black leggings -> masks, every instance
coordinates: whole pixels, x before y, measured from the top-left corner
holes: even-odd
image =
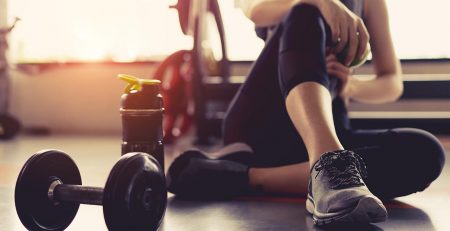
[[[306,148],[288,115],[285,105],[285,98],[291,89],[301,83],[311,81],[319,83],[329,89],[333,99],[333,116],[337,134],[340,140],[346,149],[353,150],[362,156],[368,169],[369,176],[366,182],[368,187],[373,193],[381,198],[386,199],[407,195],[424,189],[439,176],[444,164],[444,150],[436,137],[425,131],[412,128],[403,128],[372,130],[357,130],[351,129],[346,106],[340,98],[335,96],[338,83],[335,78],[327,76],[325,65],[325,47],[330,44],[330,31],[317,9],[309,5],[301,4],[294,7],[284,19],[274,30],[257,60],[254,63],[246,80],[233,100],[230,106],[224,121],[224,143],[244,142],[250,145],[255,153],[252,163],[252,167],[269,167],[280,166],[304,162],[308,160]]]

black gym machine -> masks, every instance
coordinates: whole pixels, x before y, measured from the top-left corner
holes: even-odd
[[[82,186],[81,176],[76,164],[67,153],[57,150],[43,150],[30,157],[23,167],[17,180],[15,192],[16,210],[23,225],[29,230],[63,230],[69,226],[76,214],[80,204],[102,205],[106,224],[109,230],[157,230],[165,213],[167,202],[167,194],[164,171],[164,155],[162,127],[162,116],[163,110],[162,97],[160,93],[160,81],[139,79],[126,75],[118,75],[121,79],[129,82],[122,97],[122,105],[120,109],[123,129],[122,156],[111,170],[104,188],[86,186]]]
[[[193,69],[192,84],[191,82],[194,105],[194,120],[196,127],[197,144],[209,144],[212,137],[221,137],[221,125],[225,111],[242,82],[236,82],[230,72],[230,63],[227,52],[227,45],[225,37],[225,29],[219,4],[217,0],[178,0],[178,4],[172,7],[178,10],[180,26],[184,34],[193,37],[193,47],[191,52]],[[209,47],[213,42],[220,43],[220,53],[215,58],[214,51]],[[210,30],[215,31],[218,35],[219,41],[210,41],[207,35]],[[213,20],[213,23],[209,23],[208,20]]]

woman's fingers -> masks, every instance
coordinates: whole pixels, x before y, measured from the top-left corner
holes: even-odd
[[[329,62],[333,61],[337,61],[337,59],[335,55],[334,54],[330,54],[326,56],[326,60],[327,66]]]
[[[361,60],[363,56],[367,48],[367,47],[369,40],[369,34],[367,29],[362,20],[363,19],[358,19],[358,23],[357,25],[359,36],[359,46],[357,56]]]
[[[330,56],[330,61],[327,60],[327,73],[338,78],[343,82],[345,83],[351,73],[352,69],[347,67],[343,65],[339,62],[331,57]]]
[[[339,22],[339,31],[338,42],[335,46],[333,51],[338,54],[344,51],[343,64],[349,66],[355,58],[359,58],[363,55],[367,45],[368,37],[368,33],[365,27],[360,18],[348,15],[341,18]],[[333,32],[333,36],[335,36],[336,32]]]
[[[339,23],[338,27],[339,29],[338,42],[336,46],[335,47],[335,52],[338,53],[342,52],[346,45],[348,41],[348,30],[347,23],[342,20]]]
[[[337,23],[336,23],[332,26],[330,26],[331,31],[332,35],[332,39],[334,46],[335,47],[339,45],[340,42],[341,44],[340,31],[340,25]]]
[[[355,57],[358,48],[359,42],[358,36],[359,37],[357,33],[356,23],[352,20],[348,25],[348,46],[347,55],[344,62],[346,64],[345,65],[349,66],[351,64]]]
[[[348,10],[344,4],[339,1],[324,1],[318,6],[326,22],[330,28],[332,40],[333,41],[332,50],[334,53],[339,54],[339,59],[345,65],[350,65],[355,58],[360,58],[364,53],[367,45],[368,37],[368,33],[361,19],[349,10]]]

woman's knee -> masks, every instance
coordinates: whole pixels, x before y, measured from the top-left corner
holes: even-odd
[[[439,140],[432,134],[424,130],[412,128],[400,128],[392,130],[400,135],[402,140],[401,141],[408,153],[406,153],[405,164],[408,164],[408,159],[417,162],[414,166],[419,166],[416,168],[411,170],[411,174],[416,176],[418,181],[423,181],[423,186],[422,190],[429,186],[441,173],[445,162],[445,152]]]
[[[369,188],[374,194],[383,199],[391,199],[397,197],[403,196],[425,190],[440,174],[444,165],[445,157],[444,149],[437,138],[429,132],[423,130],[412,128],[395,128],[380,134],[378,138],[374,136],[374,139],[380,139],[382,146],[378,153],[366,156],[369,175],[367,183]]]
[[[327,44],[327,35],[329,30],[324,21],[319,10],[314,6],[306,4],[296,4],[281,22],[282,32],[280,39],[279,56],[279,81],[282,94],[286,98],[291,89],[304,82],[316,82],[331,90],[331,84],[326,70],[325,51]]]
[[[329,28],[322,18],[321,13],[316,7],[309,4],[302,3],[294,6],[284,18],[282,22],[283,30],[283,38],[280,45],[280,50],[293,49],[316,49],[315,47],[311,47],[311,43],[317,44],[317,42],[325,41]]]
[[[288,13],[283,19],[283,23],[289,23],[306,22],[310,22],[315,21],[319,18],[321,14],[318,8],[312,5],[304,3],[299,3],[292,7]]]

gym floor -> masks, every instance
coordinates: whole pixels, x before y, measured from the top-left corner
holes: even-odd
[[[312,220],[305,210],[305,200],[301,198],[241,198],[232,201],[212,202],[197,202],[177,200],[173,195],[169,195],[169,201],[165,217],[160,230],[165,231],[184,231],[259,230],[324,230],[314,226]],[[54,135],[40,137],[20,136],[10,141],[0,141],[0,231],[25,230],[16,214],[14,202],[14,189],[16,178],[23,164],[34,153],[43,149],[57,149],[62,150],[71,155],[76,162],[81,172],[84,185],[97,186],[103,186],[111,168],[120,156],[120,146],[121,138],[117,136],[59,136]],[[442,175],[424,192],[400,198],[386,204],[389,211],[389,218],[387,222],[370,225],[346,227],[336,227],[332,230],[401,230],[410,231],[419,230],[423,231],[434,230],[444,231],[449,230],[450,224],[449,216],[450,212],[450,167],[447,161]],[[82,205],[79,210],[77,216],[67,230],[106,230],[102,208],[98,206]],[[175,145],[166,145],[166,168],[174,157],[189,146],[190,140],[186,138]],[[450,154],[450,136],[439,136],[446,149]]]

